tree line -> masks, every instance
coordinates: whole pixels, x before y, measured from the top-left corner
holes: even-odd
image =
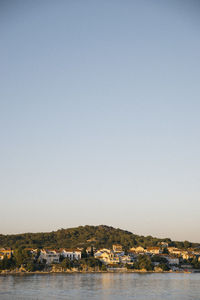
[[[56,248],[54,249],[63,248],[74,248],[78,247],[85,248],[83,247],[93,246],[98,249],[103,247],[107,248],[111,248],[113,244],[117,243],[123,245],[125,251],[133,247],[140,246],[147,247],[156,246],[163,242],[167,242],[171,246],[177,247],[181,249],[186,249],[192,247],[200,247],[200,243],[193,243],[186,241],[181,242],[177,241],[173,241],[169,238],[161,239],[150,236],[143,236],[137,235],[127,231],[121,229],[103,225],[97,226],[87,226],[81,226],[74,228],[64,229],[60,229],[56,231],[49,232],[16,234],[14,235],[0,235],[0,248],[10,248],[14,249],[23,248]]]

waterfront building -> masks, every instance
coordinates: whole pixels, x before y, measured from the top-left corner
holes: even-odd
[[[115,255],[114,251],[107,249],[100,249],[102,250],[98,250],[94,255],[94,257],[98,259],[103,263],[107,265],[110,264],[108,265],[120,263],[120,259],[118,255]]]
[[[74,259],[78,260],[81,259],[81,250],[79,249],[62,249],[61,248],[60,253],[64,258],[67,258],[71,260],[76,260]]]
[[[125,255],[120,257],[120,262],[123,264],[132,264],[132,259],[129,255]]]
[[[167,260],[170,266],[171,265],[178,265],[179,263],[179,258],[175,257],[165,256],[165,257]]]
[[[44,262],[46,262],[46,264],[57,263],[59,263],[60,253],[60,252],[56,250],[42,249],[40,252],[39,261]]]

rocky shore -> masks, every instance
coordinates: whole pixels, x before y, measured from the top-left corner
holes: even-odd
[[[112,269],[104,271],[100,270],[79,270],[75,269],[69,270],[71,269],[64,270],[58,269],[54,269],[47,271],[35,271],[33,272],[19,269],[11,270],[4,270],[0,272],[0,275],[24,275],[31,274],[29,275],[38,274],[73,274],[78,273],[82,274],[87,273],[200,273],[200,270],[196,270],[186,271],[185,270],[181,271],[171,271],[173,270],[167,271],[163,271],[159,270],[153,271],[148,271],[144,269],[138,270],[130,270],[126,269],[126,271],[123,267],[123,269]]]

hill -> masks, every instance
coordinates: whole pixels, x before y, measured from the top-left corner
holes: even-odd
[[[29,233],[10,235],[0,235],[0,248],[8,247],[13,249],[26,247],[31,248],[60,248],[83,247],[87,247],[92,245],[97,248],[105,247],[110,249],[114,243],[118,243],[123,245],[125,249],[136,246],[140,245],[144,247],[155,246],[162,242],[167,242],[170,246],[174,246],[180,248],[199,247],[200,245],[199,243],[191,243],[187,241],[181,242],[173,241],[169,238],[161,239],[150,236],[142,236],[136,235],[128,231],[123,230],[118,228],[117,229],[106,225],[92,226],[87,225],[85,226],[81,226],[74,228],[65,229],[61,229],[47,233]]]

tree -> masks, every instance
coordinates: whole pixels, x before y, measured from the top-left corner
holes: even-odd
[[[27,271],[32,272],[36,271],[37,269],[36,264],[32,261],[30,261],[28,262],[26,267]]]
[[[70,269],[74,266],[73,262],[68,258],[67,258],[63,259],[63,261],[61,263],[61,265],[63,268]]]
[[[91,257],[94,257],[94,250],[92,245],[91,248],[91,254],[90,252]]]
[[[82,249],[81,257],[83,258],[87,258],[88,256],[86,251],[86,247],[84,247],[83,251]]]
[[[167,248],[165,247],[164,246],[163,253],[164,254],[169,254],[169,252]]]
[[[15,262],[12,256],[9,258],[8,258],[6,254],[3,259],[3,260],[0,261],[0,269],[3,270],[7,270],[11,269],[15,267]]]
[[[167,259],[164,257],[158,255],[154,255],[153,257],[152,255],[151,261],[154,262],[167,263]]]
[[[80,226],[75,228],[63,229],[54,232],[44,233],[31,233],[12,235],[0,235],[0,248],[12,247],[14,249],[21,248],[67,248],[86,247],[91,246],[91,242],[87,241],[92,239],[92,245],[98,249],[102,247],[111,248],[113,244],[117,243],[122,244],[125,250],[127,250],[134,246],[140,245],[144,247],[154,246],[163,241],[168,242],[170,246],[178,247],[179,248],[200,247],[200,244],[196,243],[191,243],[187,241],[183,242],[179,242],[175,241],[173,242],[169,239],[160,239],[149,236],[146,237],[133,234],[133,233],[117,228],[117,229],[109,226],[102,225],[98,226]]]
[[[30,266],[30,263],[34,263],[35,262],[35,258],[34,257],[30,252],[30,251],[24,249],[20,249],[20,248],[16,250],[15,249],[13,257],[15,261],[17,267],[21,267],[23,265],[25,267],[27,267],[28,263]]]
[[[191,263],[195,269],[200,269],[200,261],[199,263],[197,257],[196,257],[192,259]]]
[[[170,269],[166,263],[161,263],[157,266],[160,268],[164,271],[169,271]]]
[[[102,264],[101,269],[102,271],[106,271],[107,269],[106,265]]]
[[[153,270],[153,267],[150,257],[146,255],[139,255],[136,264],[135,262],[135,267],[138,269],[147,269],[145,270],[149,271]]]

